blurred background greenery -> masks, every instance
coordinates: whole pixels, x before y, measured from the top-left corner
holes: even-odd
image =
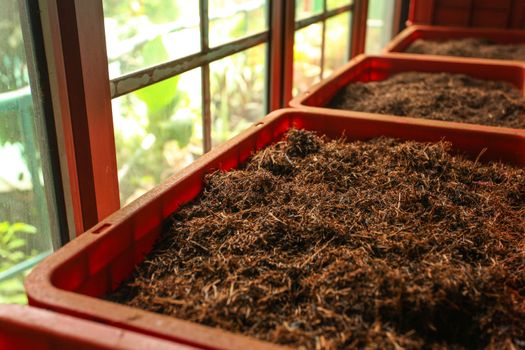
[[[19,11],[19,2],[15,0],[0,0],[0,94],[0,170],[0,302],[25,303],[26,299],[23,289],[23,279],[34,258],[40,254],[46,254],[51,251],[52,245],[42,171],[42,163],[36,127],[33,98],[29,84],[29,77],[27,59]]]

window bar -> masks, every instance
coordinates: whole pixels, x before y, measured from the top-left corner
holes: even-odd
[[[180,74],[195,68],[201,67],[214,61],[231,55],[269,41],[270,35],[268,30],[235,41],[205,50],[203,46],[201,52],[151,67],[140,70],[112,79],[110,83],[111,91],[111,97],[115,98],[129,93],[144,87]],[[354,7],[352,4],[328,11],[320,14],[300,21],[294,22],[294,18],[289,18],[291,12],[292,16],[295,12],[293,1],[273,0],[278,3],[283,1],[286,8],[284,22],[285,28],[285,32],[291,30],[286,26],[291,26],[297,30],[312,24],[348,11],[352,11]],[[285,34],[285,43],[288,45],[294,41],[290,39],[290,34]]]
[[[326,18],[322,20],[321,46],[320,69],[320,78],[318,79],[322,80],[323,79],[324,71],[325,51],[325,47],[326,37],[325,39],[326,33]],[[327,9],[327,0],[323,0],[323,14],[326,15]]]
[[[353,56],[353,42],[355,37],[354,28],[354,24],[353,24],[356,18],[356,13],[355,8],[350,12],[349,13],[349,19],[348,24],[350,29],[349,33],[347,51],[347,61],[349,61]]]
[[[111,91],[111,97],[115,98],[137,90],[188,71],[192,69],[201,67],[212,62],[258,45],[267,41],[269,36],[268,30],[261,33],[255,34],[217,47],[209,48],[206,52],[202,51],[198,53],[137,71],[112,79],[110,83]]]
[[[40,2],[41,5],[48,2],[53,5],[53,17],[58,18],[58,31],[56,40],[60,40],[61,54],[55,63],[60,75],[64,74],[64,86],[67,92],[66,106],[61,107],[62,117],[70,119],[62,124],[72,128],[66,130],[68,139],[64,152],[73,156],[68,161],[68,167],[75,167],[79,202],[82,221],[77,235],[93,226],[120,207],[115,144],[111,106],[107,57],[105,42],[102,1],[85,1],[79,0],[69,1],[49,0]],[[60,95],[60,91],[51,90]]]
[[[211,118],[211,113],[210,78],[209,63],[205,63],[201,69],[201,83],[202,105],[203,131],[203,149],[205,153],[211,150],[212,145],[211,130],[212,121]],[[205,56],[209,51],[209,21],[208,0],[199,0],[199,6],[201,47],[201,51]]]
[[[43,252],[22,262],[19,263],[4,271],[0,272],[0,282],[10,279],[16,276],[21,273],[30,269],[36,265],[48,256],[54,252],[50,249]]]
[[[264,101],[263,99],[264,113],[267,114],[274,109],[271,108],[271,103],[272,99],[271,94],[271,88],[270,88],[272,80],[271,77],[272,68],[271,59],[272,51],[271,46],[273,45],[272,41],[273,37],[271,32],[271,28],[273,7],[273,1],[269,0],[266,0],[265,5],[265,19],[266,31],[269,32],[269,38],[267,42],[265,53],[264,78]]]
[[[306,27],[310,25],[332,17],[336,16],[345,12],[354,11],[354,5],[350,4],[334,9],[330,10],[326,10],[326,11],[314,16],[299,20],[295,22],[295,31]]]
[[[282,57],[283,63],[283,86],[282,99],[281,103],[283,107],[287,107],[292,97],[293,84],[294,66],[293,68],[294,52],[295,26],[295,1],[290,1],[284,0],[285,5],[284,12],[283,48],[283,53]]]
[[[268,75],[267,79],[269,82],[268,88],[269,100],[269,111],[273,111],[282,107],[282,97],[284,81],[283,70],[284,63],[282,59],[284,50],[284,38],[283,36],[285,23],[285,19],[284,15],[285,11],[284,0],[271,0],[270,7],[269,26],[271,33],[271,38],[270,45],[268,45],[269,51],[269,57],[267,61],[269,64]]]
[[[368,0],[355,0],[355,4],[354,9],[352,23],[352,41],[351,56],[353,57],[364,52],[365,47],[366,35],[367,22],[368,10]]]
[[[392,37],[393,37],[398,34],[402,27],[402,21],[401,19],[403,15],[403,0],[395,0],[393,15],[393,19],[391,28],[392,32]]]

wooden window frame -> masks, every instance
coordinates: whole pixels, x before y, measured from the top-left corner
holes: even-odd
[[[208,0],[199,0],[199,8],[201,36],[201,50],[197,53],[109,80],[102,0],[38,0],[40,8],[58,143],[61,157],[60,164],[66,202],[66,208],[72,237],[85,231],[120,207],[111,99],[118,97],[198,67],[202,69],[202,83],[203,150],[211,150],[211,127],[209,63],[267,42],[265,107],[267,112],[287,106],[292,94],[293,82],[293,48],[295,31],[299,29],[348,11],[352,13],[352,27],[350,33],[350,58],[363,52],[366,32],[367,0],[357,0],[338,9],[328,10],[325,0],[322,13],[295,22],[295,1],[285,0],[268,0],[268,30],[210,48],[207,35],[208,31]]]

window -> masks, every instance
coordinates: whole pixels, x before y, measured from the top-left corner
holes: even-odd
[[[164,0],[132,2],[131,6],[115,0],[104,0],[106,42],[112,89],[112,103],[121,205],[126,204],[190,163],[200,155],[235,135],[266,114],[267,81],[266,77],[269,30],[267,17],[269,4],[266,0],[215,0],[195,2]]]
[[[351,54],[350,50],[351,34],[351,13],[353,1],[333,0],[295,0],[295,16],[294,61],[293,92],[294,96],[305,91],[312,85],[331,74],[338,67],[348,60]]]
[[[36,76],[35,61],[27,14],[28,12],[23,2],[12,0],[0,0],[0,47],[2,58],[0,62],[0,158],[2,165],[0,172],[0,303],[26,303],[23,285],[23,278],[30,268],[50,253],[54,246],[59,246],[61,242],[58,228],[56,212],[57,208],[52,174],[49,145],[43,113],[40,87]]]
[[[393,30],[394,29],[393,24],[396,1],[373,0],[369,0],[368,10],[367,29],[366,37],[365,52],[369,54],[376,54],[381,53],[382,50],[391,39],[394,33]]]
[[[212,124],[211,128],[212,140],[212,147],[226,141],[257,121],[266,114],[265,101],[266,88],[265,83],[266,57],[267,44],[259,44],[259,45],[224,58],[210,64],[211,94],[211,110]]]

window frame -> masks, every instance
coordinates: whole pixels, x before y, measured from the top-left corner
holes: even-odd
[[[16,14],[19,18],[29,78],[29,86],[7,93],[3,96],[11,94],[11,98],[3,100],[3,111],[12,111],[23,110],[19,116],[21,120],[22,143],[28,151],[28,168],[31,178],[32,188],[35,198],[35,205],[41,216],[42,225],[45,229],[36,233],[40,235],[44,234],[49,241],[50,247],[14,265],[0,273],[0,282],[6,281],[26,272],[71,239],[68,233],[72,232],[66,212],[66,201],[60,164],[60,157],[52,100],[46,52],[44,48],[44,35],[38,3],[28,0],[21,0],[17,2],[18,10]],[[38,174],[41,170],[44,184],[40,183]],[[28,106],[32,107],[33,113],[28,113]]]
[[[342,14],[349,13],[350,21],[352,25],[349,29],[349,41],[348,45],[349,51],[347,56],[348,60],[357,55],[364,52],[364,45],[354,45],[354,43],[365,43],[366,30],[362,36],[358,26],[354,26],[354,22],[363,21],[359,15],[360,9],[368,10],[368,0],[355,0],[350,4],[348,0],[348,4],[328,10],[328,0],[322,0],[322,8],[321,12],[305,18],[295,19],[295,12],[293,16],[294,20],[293,38],[294,42],[296,32],[314,24],[321,24],[321,43],[320,48],[321,52],[319,66],[320,64],[319,81],[324,78],[324,72],[326,45],[326,28],[328,20]],[[286,90],[286,96],[285,100],[290,101],[293,96],[293,72],[291,81],[292,90]],[[292,49],[292,67],[294,62],[293,56],[294,52]],[[366,22],[366,14],[365,16],[365,24]]]
[[[102,0],[39,0],[44,36],[44,43],[47,59],[60,156],[60,165],[66,201],[66,211],[70,222],[71,238],[88,229],[120,207],[115,146],[111,105],[112,99],[196,68],[201,67],[202,110],[204,151],[211,149],[211,124],[209,63],[264,43],[267,44],[266,66],[266,112],[285,107],[292,96],[293,80],[293,48],[295,31],[345,12],[351,13],[352,21],[349,38],[350,58],[364,51],[364,41],[366,33],[367,0],[359,0],[335,9],[327,10],[327,1],[323,0],[323,12],[295,22],[295,1],[285,0],[268,0],[267,15],[268,27],[265,31],[210,48],[207,35],[209,27],[208,12],[208,0],[199,0],[199,8],[201,35],[201,50],[197,53],[127,74],[110,80],[105,40]],[[136,84],[137,77],[141,77],[143,84]]]

